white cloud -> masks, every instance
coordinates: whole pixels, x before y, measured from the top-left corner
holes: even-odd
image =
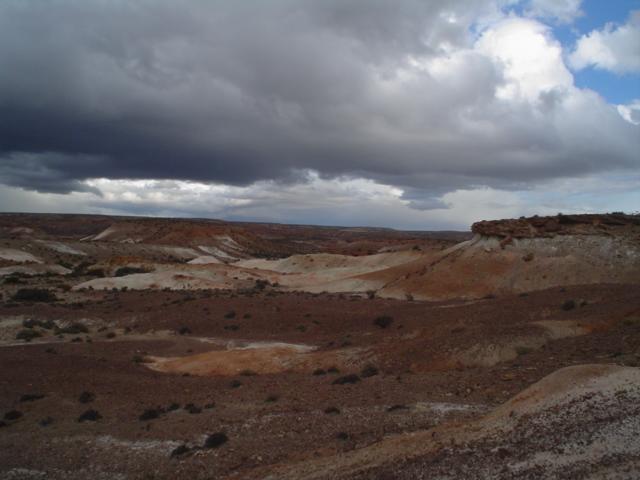
[[[582,0],[530,0],[526,13],[529,16],[547,19],[556,20],[562,23],[569,23],[582,14],[581,8]]]
[[[549,28],[537,21],[519,18],[511,18],[501,22],[484,32],[476,46],[477,50],[491,58],[499,65],[503,67],[506,83],[500,87],[497,93],[500,98],[511,100],[523,99],[536,100],[542,92],[549,91],[559,87],[570,87],[573,83],[573,77],[564,64],[562,58],[562,47],[551,35]]]
[[[316,217],[318,212],[332,213],[338,218],[351,222],[360,215],[358,211],[364,206],[391,204],[403,205],[408,202],[401,200],[402,190],[392,186],[380,184],[368,179],[342,177],[335,179],[323,179],[314,171],[299,172],[304,181],[288,184],[272,181],[260,181],[246,187],[171,180],[128,180],[94,179],[85,182],[102,193],[101,199],[95,199],[92,203],[106,207],[133,209],[143,214],[157,214],[177,216],[191,215],[227,218],[261,219],[270,218],[281,222],[294,217]]]
[[[630,123],[636,125],[640,125],[640,99],[637,99],[632,102],[626,105],[618,105],[617,109],[621,116]]]
[[[569,62],[573,69],[580,70],[592,66],[599,69],[607,70],[617,73],[627,73],[640,72],[640,11],[636,11],[631,14],[627,23],[619,26],[611,23],[606,24],[602,30],[594,30],[588,34],[582,36],[578,41],[574,50],[569,57]]]

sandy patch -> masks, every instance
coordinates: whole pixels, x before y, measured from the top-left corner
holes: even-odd
[[[86,256],[87,254],[83,251],[79,250],[61,242],[50,241],[38,240],[38,242],[42,244],[48,248],[59,253],[74,255],[79,256]]]
[[[43,261],[37,257],[27,252],[20,250],[8,248],[0,248],[0,259],[21,263],[43,263]]]
[[[534,324],[543,327],[546,331],[546,336],[551,339],[557,339],[583,335],[589,333],[590,330],[576,321],[543,320],[545,321],[540,321],[534,322]]]
[[[115,448],[122,448],[136,452],[152,452],[166,456],[167,455],[184,442],[169,440],[139,440],[135,441],[119,439],[109,435],[102,435],[93,440],[97,446],[110,449]]]
[[[360,274],[384,269],[412,261],[420,257],[418,253],[410,251],[404,251],[361,256],[355,256],[332,254],[319,254],[295,255],[282,259],[274,260],[254,259],[239,261],[236,265],[248,268],[255,268],[285,273],[318,273],[327,272],[327,280]]]
[[[172,265],[155,264],[156,271],[146,273],[132,274],[120,277],[99,278],[84,282],[73,287],[74,290],[85,288],[101,289],[126,288],[135,290],[144,289],[162,289],[167,288],[175,290],[206,289],[226,289],[251,288],[255,286],[255,281],[261,279],[271,281],[277,281],[277,275],[265,276],[270,272],[258,272],[223,264],[208,264],[198,265],[194,264]]]
[[[177,247],[166,247],[157,247],[159,250],[183,260],[190,260],[198,257],[201,255],[197,251],[191,248]]]
[[[92,236],[88,236],[81,239],[81,241],[96,241],[103,240],[107,239],[118,232],[118,231],[114,226],[110,226],[99,234]]]
[[[332,366],[341,367],[358,365],[371,358],[370,352],[359,348],[354,348],[323,352],[317,352],[315,346],[275,342],[240,342],[234,347],[232,342],[227,342],[227,350],[218,350],[182,357],[148,357],[149,363],[144,364],[153,370],[168,373],[187,373],[201,376],[224,375],[236,375],[244,373],[267,374],[288,371],[309,372],[319,368],[326,368]]]
[[[230,262],[238,259],[238,257],[231,255],[224,251],[219,248],[212,246],[199,246],[198,248],[204,252],[222,261]]]
[[[532,323],[544,329],[541,335],[531,335],[513,339],[506,339],[498,343],[479,343],[464,351],[454,354],[448,366],[481,367],[490,367],[502,362],[513,360],[519,356],[540,348],[547,343],[552,340],[588,334],[590,330],[575,321],[564,321],[547,320]]]
[[[201,264],[217,264],[221,263],[219,259],[213,256],[199,256],[186,263],[196,265]]]
[[[423,411],[428,411],[440,416],[445,416],[452,413],[477,411],[486,407],[476,405],[441,402],[419,402],[415,404],[416,410]]]
[[[29,265],[17,265],[0,268],[0,277],[15,274],[19,274],[31,276],[47,274],[64,275],[68,275],[72,271],[59,265],[31,264]]]

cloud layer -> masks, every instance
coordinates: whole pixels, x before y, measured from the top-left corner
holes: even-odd
[[[533,0],[524,4],[527,19],[508,12],[514,1],[466,0],[322,0],[272,0],[267,2],[142,0],[136,1],[4,0],[0,6],[0,181],[12,187],[49,193],[82,192],[109,195],[109,188],[94,179],[123,180],[123,189],[132,181],[168,180],[217,185],[221,188],[252,188],[257,193],[266,182],[290,193],[330,179],[353,183],[344,203],[361,201],[357,194],[378,187],[416,210],[442,208],[444,195],[459,191],[527,189],[558,178],[576,178],[606,172],[639,169],[640,136],[632,118],[591,91],[578,89],[550,29],[534,17],[568,21],[580,13],[580,1],[549,2]],[[611,44],[629,25],[591,33],[585,40]],[[575,69],[586,63],[582,39],[570,62]],[[631,68],[626,56],[607,69]],[[589,63],[606,65],[591,55]]]
[[[592,66],[599,69],[607,70],[617,73],[640,73],[640,10],[632,13],[627,22],[622,25],[616,25],[609,23],[601,30],[595,30],[581,37],[570,57],[571,66],[576,69],[583,69]]]

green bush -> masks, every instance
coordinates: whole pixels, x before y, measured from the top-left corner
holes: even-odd
[[[518,356],[525,355],[532,352],[533,350],[534,349],[529,347],[523,346],[518,346],[514,348]]]
[[[353,384],[360,382],[361,378],[358,375],[354,374],[351,374],[338,378],[332,382],[332,384],[336,385],[340,385]]]
[[[25,284],[26,282],[19,276],[15,274],[14,275],[6,277],[3,282],[5,284]]]
[[[132,274],[147,273],[149,272],[146,269],[134,267],[125,266],[125,267],[118,268],[115,273],[115,277],[120,277]]]
[[[629,317],[624,319],[623,321],[623,325],[628,326],[626,327],[640,326],[640,316],[638,317]]]
[[[390,316],[386,315],[383,315],[376,318],[373,323],[377,326],[383,329],[387,328],[388,327],[392,324],[393,320],[394,319]]]
[[[380,373],[379,372],[378,368],[372,365],[366,365],[360,373],[361,378],[367,378],[378,375]]]
[[[217,432],[210,435],[208,435],[204,443],[203,448],[210,449],[214,449],[219,447],[228,441],[228,438],[226,434],[222,432]]]
[[[53,302],[57,301],[57,297],[53,293],[48,290],[44,289],[32,288],[22,288],[24,289],[19,289],[13,297],[13,301],[34,302]]]
[[[16,339],[19,340],[23,340],[27,342],[28,342],[35,338],[41,337],[41,335],[38,331],[31,329],[23,329],[16,334]]]
[[[55,322],[49,319],[45,320],[31,319],[25,319],[22,323],[23,327],[28,328],[33,328],[38,327],[49,330],[54,329],[56,325]]]

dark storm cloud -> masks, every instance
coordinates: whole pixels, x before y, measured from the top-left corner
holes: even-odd
[[[66,175],[65,170],[72,169],[74,165],[80,165],[84,168],[88,165],[100,162],[100,159],[91,158],[86,156],[67,156],[55,153],[46,153],[43,159],[41,155],[21,153],[17,154],[9,154],[3,157],[0,166],[0,178],[3,184],[16,187],[26,187],[31,190],[43,193],[67,193],[72,191],[83,192],[91,192],[101,196],[100,191]]]
[[[259,180],[297,181],[296,170],[315,169],[323,176],[354,175],[415,189],[427,189],[426,199],[415,193],[410,198],[419,209],[435,204],[429,198],[448,189],[474,185],[518,185],[532,180],[591,172],[605,168],[637,166],[635,128],[604,108],[595,124],[562,117],[560,93],[547,93],[535,108],[528,104],[506,105],[495,100],[495,89],[504,82],[501,70],[486,57],[469,51],[449,82],[420,71],[411,78],[403,77],[410,56],[428,59],[471,45],[469,29],[480,14],[489,11],[489,0],[400,0],[336,0],[208,1],[3,0],[0,11],[0,182],[38,191],[61,192],[87,189],[80,181],[89,178],[167,178],[247,185]],[[542,114],[561,118],[556,124],[540,119]]]

